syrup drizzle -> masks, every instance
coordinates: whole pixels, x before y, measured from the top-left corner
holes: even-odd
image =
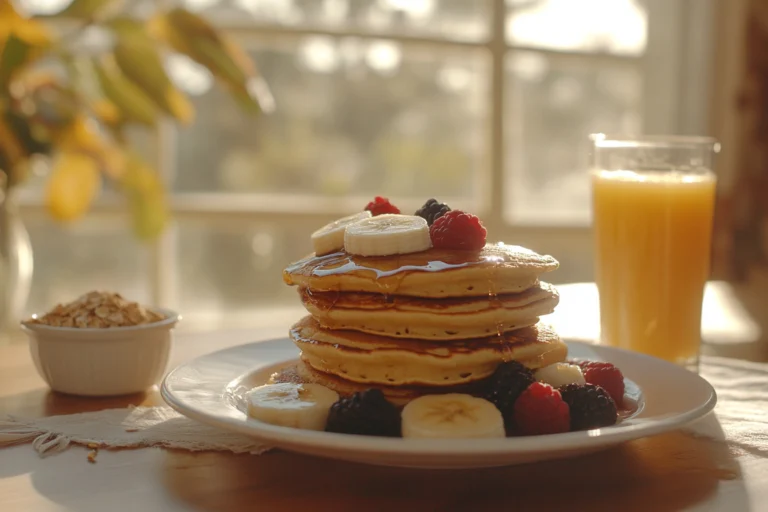
[[[555,268],[558,264],[550,257],[537,255],[521,248],[501,245],[490,245],[479,251],[463,251],[432,249],[416,253],[382,257],[366,257],[353,255],[343,252],[338,252],[321,256],[308,256],[288,266],[284,273],[289,284],[293,284],[289,276],[298,275],[320,277],[335,275],[371,272],[379,279],[414,272],[437,272],[480,265],[486,265],[490,263],[492,267],[511,263],[518,267],[530,266]]]

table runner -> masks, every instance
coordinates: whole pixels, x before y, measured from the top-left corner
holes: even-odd
[[[0,421],[0,447],[26,443],[30,443],[39,454],[44,455],[64,450],[72,444],[110,448],[166,447],[192,451],[215,450],[257,454],[262,453],[269,448],[251,438],[206,426],[184,417],[167,407],[132,407],[125,409],[112,409],[95,412],[38,418],[22,418],[10,416]],[[768,365],[723,358],[706,357],[702,359],[701,373],[716,389],[719,399],[714,413],[718,421],[700,421],[691,427],[697,434],[726,441],[730,448],[759,456],[768,456]]]

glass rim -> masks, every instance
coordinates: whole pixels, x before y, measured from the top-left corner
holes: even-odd
[[[629,148],[646,147],[669,148],[680,148],[711,147],[715,153],[719,153],[721,145],[715,137],[705,136],[665,135],[631,135],[594,133],[589,135],[589,138],[597,148]]]

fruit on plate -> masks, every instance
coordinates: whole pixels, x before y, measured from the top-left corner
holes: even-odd
[[[383,256],[419,252],[429,249],[431,245],[429,226],[424,218],[412,215],[382,214],[368,219],[364,219],[347,226],[344,236],[344,248],[349,253],[364,256]]]
[[[571,384],[565,386],[559,390],[563,400],[569,405],[570,414],[571,430],[585,430],[614,425],[618,419],[618,413],[615,403],[609,394],[602,387],[592,384],[581,385]]]
[[[578,365],[566,363],[555,363],[541,368],[534,373],[535,379],[550,385],[555,388],[559,388],[568,384],[585,384],[586,382],[581,369]]]
[[[335,220],[312,233],[311,238],[316,256],[328,254],[340,250],[344,248],[344,242],[345,232],[348,226],[362,220],[371,218],[371,211],[364,211]]]
[[[460,393],[448,393],[450,394],[425,395],[413,400],[406,405],[402,412],[402,436],[408,438],[503,438],[505,434],[503,418],[499,410],[487,400]]]
[[[384,214],[397,214],[401,213],[400,209],[392,204],[389,199],[381,196],[376,196],[373,201],[370,202],[366,205],[365,210],[370,211],[373,216],[376,216]]]
[[[501,412],[508,432],[513,432],[515,429],[515,416],[514,407],[515,403],[519,397],[535,380],[532,372],[521,363],[515,361],[511,361],[499,365],[489,380],[489,391],[486,398],[496,406]]]
[[[567,432],[570,430],[570,421],[569,406],[563,400],[559,391],[548,384],[540,382],[534,382],[520,396],[515,404],[515,420],[516,434],[525,435],[537,435]]]
[[[332,405],[325,428],[329,432],[363,435],[393,437],[399,437],[401,433],[401,426],[400,413],[395,406],[386,400],[380,389],[369,389],[364,391],[355,393],[349,397],[342,398]]]
[[[487,231],[477,216],[457,210],[447,212],[435,219],[430,228],[430,234],[434,247],[443,249],[466,250],[481,250],[486,244]]]
[[[258,386],[247,393],[248,415],[253,418],[267,423],[281,426],[313,430],[324,430],[330,408],[340,398],[336,392],[318,384],[306,384],[280,383]]]
[[[432,198],[425,202],[425,204],[415,212],[415,215],[423,217],[431,227],[435,220],[451,210],[451,209],[447,204],[438,202],[436,199]]]
[[[622,373],[617,367],[610,363],[598,361],[583,361],[579,363],[587,383],[597,385],[605,389],[614,401],[620,408],[623,404],[623,398],[625,390],[624,378]]]

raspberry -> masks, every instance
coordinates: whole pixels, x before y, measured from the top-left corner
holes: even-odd
[[[520,396],[515,405],[515,420],[518,433],[525,435],[535,435],[568,432],[570,428],[570,419],[569,406],[563,400],[559,391],[548,384],[534,382]]]
[[[581,385],[575,384],[569,384],[559,389],[562,399],[568,404],[570,411],[570,422],[571,430],[584,430],[603,427],[615,424],[618,418],[616,406],[609,393],[599,386],[592,384]]]
[[[431,240],[434,247],[448,249],[471,250],[480,250],[485,246],[487,231],[478,217],[458,210],[454,210],[446,213],[435,220],[430,229]]]
[[[435,220],[451,210],[451,209],[446,203],[440,203],[435,199],[433,198],[426,201],[424,205],[416,211],[414,215],[420,216],[426,220],[429,226],[433,224]]]
[[[400,209],[390,203],[389,199],[380,196],[376,196],[373,201],[369,202],[364,209],[371,212],[372,216],[376,216],[384,214],[399,214],[401,213]]]
[[[401,420],[399,411],[394,405],[387,401],[380,389],[370,389],[365,391],[356,393],[349,397],[342,398],[331,406],[325,430],[331,432],[375,436],[396,437],[401,436]]]
[[[493,403],[500,411],[504,419],[505,427],[508,434],[512,433],[515,429],[515,421],[514,406],[519,397],[535,380],[532,372],[520,362],[511,361],[499,365],[489,380],[489,390],[486,399]]]
[[[591,361],[582,361],[577,363],[581,368],[587,383],[598,385],[607,391],[619,408],[623,403],[623,399],[625,390],[624,377],[620,370],[615,366],[607,362]]]

